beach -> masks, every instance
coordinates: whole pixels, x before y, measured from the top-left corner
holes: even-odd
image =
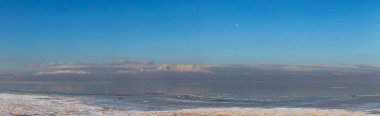
[[[361,111],[351,111],[339,109],[328,109],[306,108],[285,108],[281,107],[273,108],[241,108],[237,107],[225,108],[201,108],[187,109],[171,110],[153,111],[125,110],[119,110],[99,105],[92,105],[87,103],[83,101],[83,97],[62,96],[58,95],[49,95],[27,94],[20,94],[0,93],[0,109],[1,115],[9,116],[14,115],[83,115],[100,116],[104,115],[125,116],[174,116],[172,115],[179,116],[232,116],[278,116],[302,116],[306,115],[325,116],[374,116],[378,114],[371,114]]]

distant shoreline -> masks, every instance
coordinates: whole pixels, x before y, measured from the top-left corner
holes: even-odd
[[[73,97],[54,95],[55,96],[32,94],[22,94],[4,93],[0,93],[0,115],[66,115],[88,115],[95,116],[108,115],[106,116],[113,115],[117,116],[124,115],[131,115],[135,116],[146,115],[151,116],[170,116],[174,115],[191,116],[215,116],[244,115],[268,115],[273,116],[284,115],[288,116],[297,115],[337,115],[352,116],[356,116],[379,115],[377,114],[368,114],[364,112],[357,111],[357,112],[345,110],[335,109],[328,109],[306,108],[240,108],[236,107],[232,108],[200,108],[190,109],[176,110],[154,111],[124,111],[112,109],[107,107],[88,105],[83,102],[80,97]]]

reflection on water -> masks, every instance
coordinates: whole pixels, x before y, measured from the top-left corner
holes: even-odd
[[[85,91],[86,89],[84,86],[80,85],[71,85],[69,86],[65,85],[67,86],[59,85],[53,85],[53,88],[52,86],[51,91],[53,91],[59,93],[79,93],[81,91]]]
[[[1,91],[19,91],[42,92],[67,93],[80,94],[118,95],[132,95],[150,93],[162,93],[185,94],[190,94],[208,96],[219,95],[223,95],[231,97],[249,98],[272,97],[350,97],[353,95],[380,95],[379,85],[374,82],[345,82],[339,81],[335,82],[331,82],[302,81],[298,82],[276,81],[257,80],[253,79],[249,80],[245,79],[225,79],[221,78],[217,79],[213,78],[209,79],[158,79],[132,78],[112,79],[106,80],[88,80],[74,81],[76,80],[68,81],[45,81],[41,80],[37,81],[6,81],[0,82]]]

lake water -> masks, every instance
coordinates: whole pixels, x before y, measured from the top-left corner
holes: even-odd
[[[76,96],[80,96],[88,98],[87,103],[125,110],[161,110],[206,107],[298,107],[329,108],[356,110],[373,110],[380,109],[380,90],[379,79],[376,77],[363,77],[359,79],[356,77],[332,77],[322,76],[316,77],[284,76],[277,76],[253,77],[241,76],[229,77],[229,75],[222,75],[184,74],[147,74],[143,76],[134,75],[106,77],[96,76],[71,76],[43,77],[21,77],[12,79],[8,78],[2,78],[0,85],[1,92],[12,92],[33,93]]]

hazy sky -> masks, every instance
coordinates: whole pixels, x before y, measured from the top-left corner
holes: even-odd
[[[0,0],[0,68],[0,72],[13,71],[30,64],[48,62],[100,62],[113,61],[121,59],[136,60],[152,60],[156,62],[173,64],[184,63],[209,64],[320,64],[363,64],[380,66],[380,0],[374,0],[145,0],[21,0]]]

